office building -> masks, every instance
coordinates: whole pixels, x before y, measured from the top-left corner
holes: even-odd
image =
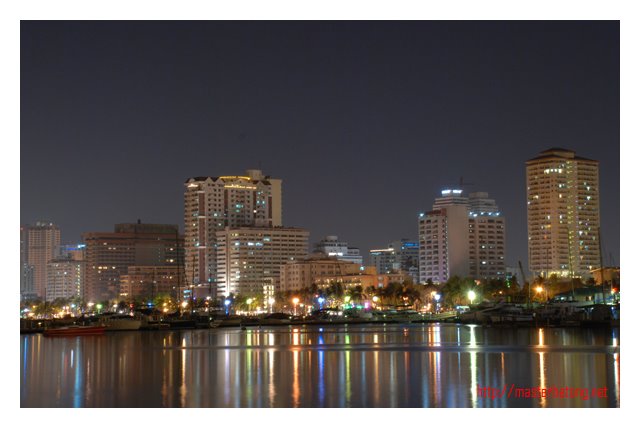
[[[187,284],[195,286],[208,286],[213,283],[215,289],[217,278],[216,233],[226,228],[247,227],[282,227],[282,207],[281,192],[282,180],[264,176],[260,170],[247,170],[244,176],[194,177],[185,181],[184,206],[185,236],[185,259]]]
[[[581,276],[588,279],[591,270],[600,267],[600,250],[599,229],[600,225],[599,204],[599,180],[598,161],[577,156],[574,151],[556,148],[543,151],[538,156],[526,162],[529,269],[536,275],[547,277],[554,274],[564,277],[569,276]]]
[[[121,276],[127,274],[129,266],[176,266],[182,268],[184,255],[183,238],[179,234],[177,225],[155,224],[143,224],[139,222],[135,224],[116,224],[114,232],[90,232],[83,234],[83,239],[86,245],[86,268],[85,301],[100,301],[118,298],[119,293]]]
[[[279,290],[281,266],[288,262],[308,255],[308,242],[309,232],[300,228],[270,227],[242,227],[234,228],[228,227],[216,233],[217,239],[217,282],[219,295],[239,294],[244,296],[258,298]]]
[[[360,265],[363,265],[363,259],[358,248],[353,247],[349,247],[347,242],[338,240],[338,236],[327,236],[315,245],[314,252],[322,253],[328,256],[337,258],[339,260],[346,261]]]

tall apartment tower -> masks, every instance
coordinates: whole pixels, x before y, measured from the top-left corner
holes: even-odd
[[[247,170],[244,176],[194,177],[185,181],[184,206],[185,236],[185,269],[187,285],[202,286],[217,282],[216,259],[216,233],[228,227],[282,227],[282,180],[264,176],[260,170]]]
[[[26,245],[27,261],[28,265],[32,267],[32,279],[33,289],[25,291],[32,297],[45,298],[47,281],[47,265],[51,260],[55,258],[60,244],[60,229],[52,223],[39,222],[34,226],[26,226],[27,230],[27,240]]]
[[[590,271],[600,266],[600,253],[599,230],[600,225],[599,202],[599,165],[598,161],[576,156],[574,151],[557,148],[551,148],[540,153],[540,155],[526,162],[529,268],[534,274],[546,277],[553,274],[565,277],[576,275],[587,277]]]
[[[144,224],[139,222],[126,224],[116,224],[114,232],[88,232],[83,234],[83,239],[86,245],[85,252],[85,277],[84,300],[89,301],[99,301],[117,298],[120,291],[121,276],[126,275],[130,266],[177,266],[179,270],[183,263],[183,238],[179,234],[178,225],[156,224]]]
[[[419,276],[421,284],[430,280],[436,283],[444,283],[452,276],[471,277],[476,279],[489,278],[501,278],[505,276],[505,228],[504,219],[494,201],[488,198],[488,194],[483,192],[472,193],[466,198],[461,189],[446,189],[441,192],[441,197],[436,199],[431,211],[419,214]]]

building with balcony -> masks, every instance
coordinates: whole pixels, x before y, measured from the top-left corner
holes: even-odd
[[[225,288],[218,290],[217,257],[216,251],[217,233],[227,228],[246,227],[282,227],[282,207],[281,192],[282,180],[263,175],[261,170],[247,170],[244,176],[193,177],[186,180],[184,196],[185,250],[185,269],[187,284],[191,286],[208,287],[212,283],[215,290],[224,293]]]
[[[577,276],[588,278],[592,270],[600,267],[600,245],[599,232],[600,224],[599,201],[599,180],[598,161],[576,156],[575,151],[557,148],[542,151],[539,156],[526,161],[529,268],[535,275],[540,275],[546,278],[554,274],[562,277]]]

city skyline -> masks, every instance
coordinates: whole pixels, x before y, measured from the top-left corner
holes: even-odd
[[[184,233],[182,183],[191,176],[235,174],[254,167],[283,180],[283,216],[286,224],[311,231],[310,243],[335,234],[365,252],[400,238],[417,239],[417,215],[430,207],[433,196],[461,179],[475,184],[467,189],[488,191],[499,202],[508,224],[506,265],[527,264],[527,243],[525,161],[551,147],[563,147],[600,161],[603,264],[619,264],[619,46],[617,22],[423,23],[50,23],[22,22],[21,224],[48,219],[61,227],[64,242],[79,242],[82,231],[109,230],[113,224],[136,221],[178,224]],[[40,175],[54,177],[55,186],[40,184]],[[101,162],[90,161],[98,152]],[[91,100],[83,91],[92,89]],[[311,43],[313,53],[303,49]]]

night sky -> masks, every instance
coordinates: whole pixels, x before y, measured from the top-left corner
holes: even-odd
[[[21,223],[49,220],[61,226],[63,243],[76,243],[84,231],[111,231],[115,223],[136,221],[183,224],[183,182],[191,176],[242,175],[247,168],[260,168],[268,175],[283,179],[283,224],[309,229],[312,243],[328,234],[336,234],[364,252],[403,237],[417,239],[417,213],[429,209],[441,189],[465,179],[467,191],[486,191],[495,198],[507,220],[507,264],[513,266],[527,258],[525,161],[551,146],[573,149],[580,156],[600,160],[601,218],[605,263],[619,264],[620,175],[619,22],[205,22],[21,22],[21,158],[20,163]]]

